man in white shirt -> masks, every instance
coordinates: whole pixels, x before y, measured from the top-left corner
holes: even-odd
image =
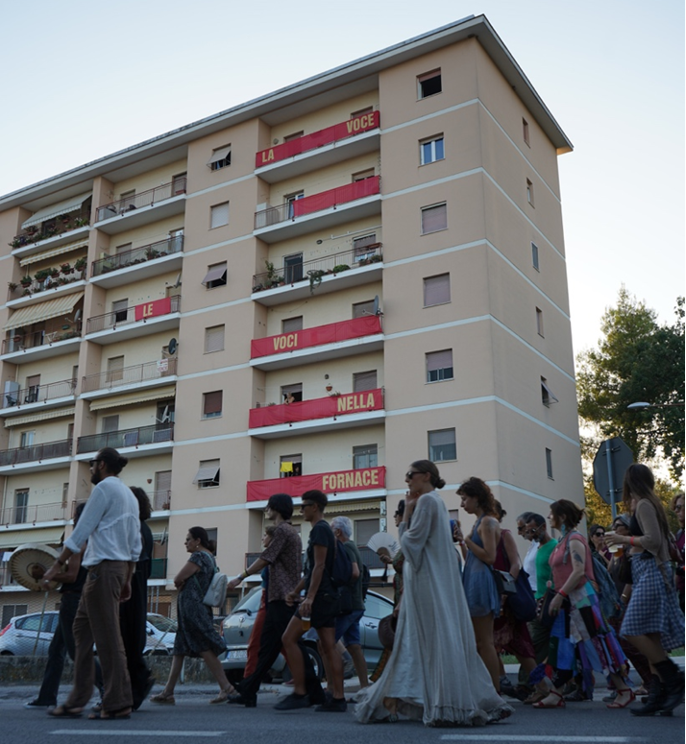
[[[529,576],[528,580],[532,590],[536,594],[537,587],[536,555],[540,544],[532,539],[532,535],[528,528],[528,523],[531,518],[532,512],[526,512],[517,517],[517,531],[519,536],[531,542],[523,561],[523,567]]]
[[[113,448],[102,448],[90,463],[91,481],[95,486],[76,527],[64,544],[63,551],[44,577],[47,582],[57,573],[71,555],[79,552],[88,540],[82,563],[89,570],[73,626],[75,642],[74,685],[65,703],[48,712],[55,717],[78,717],[92,696],[94,679],[93,642],[96,647],[103,671],[104,689],[100,718],[109,719],[129,718],[132,707],[131,686],[119,624],[119,603],[131,597],[131,576],[141,551],[141,545],[138,502],[129,488],[117,477],[128,461]]]

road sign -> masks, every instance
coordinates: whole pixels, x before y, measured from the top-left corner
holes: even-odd
[[[593,480],[595,489],[604,501],[611,505],[613,521],[616,516],[616,503],[621,500],[623,479],[626,470],[634,461],[633,453],[625,442],[618,436],[601,443],[593,462]]]

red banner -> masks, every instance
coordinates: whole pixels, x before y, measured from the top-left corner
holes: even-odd
[[[383,410],[383,392],[381,388],[367,391],[342,395],[332,396],[287,404],[275,405],[251,409],[249,413],[249,427],[254,428],[332,417],[372,410]]]
[[[247,501],[257,501],[268,500],[270,496],[276,493],[284,493],[294,497],[299,497],[307,490],[317,489],[329,494],[344,492],[385,488],[385,467],[370,468],[281,478],[258,481],[248,481],[247,486]]]
[[[251,358],[255,358],[309,347],[338,342],[380,333],[382,332],[380,316],[372,315],[358,318],[264,338],[251,340]]]
[[[330,208],[345,203],[380,193],[380,176],[375,176],[332,189],[299,199],[293,202],[293,216],[297,217]]]
[[[338,124],[261,151],[256,154],[256,168],[271,164],[323,146],[333,142],[343,140],[369,130],[379,127],[380,118],[379,111],[373,111]]]
[[[165,298],[142,304],[136,305],[135,308],[135,321],[146,320],[147,318],[169,314],[171,311],[171,297]]]

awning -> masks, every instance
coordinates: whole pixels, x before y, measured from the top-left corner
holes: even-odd
[[[61,542],[64,531],[64,527],[51,527],[43,529],[23,530],[19,531],[15,530],[4,530],[0,531],[0,548],[15,548],[20,545],[32,543],[47,544],[55,544]]]
[[[51,410],[37,412],[21,416],[13,417],[6,417],[4,427],[8,428],[21,425],[68,416],[73,416],[75,413],[75,407],[66,408]]]
[[[92,195],[88,192],[62,201],[39,210],[22,224],[22,229],[41,223],[44,221],[63,214],[75,211],[80,209],[85,201]]]
[[[377,501],[338,501],[330,500],[327,509],[332,513],[338,514],[368,511],[379,512],[381,502]]]
[[[216,481],[220,468],[217,466],[211,466],[207,467],[201,467],[197,472],[192,482],[193,483],[197,483],[203,481]]]
[[[225,278],[227,273],[227,267],[224,263],[224,265],[217,266],[210,269],[201,283],[204,285],[206,285],[213,281],[217,281]]]
[[[154,388],[144,391],[125,394],[94,400],[90,403],[90,412],[111,408],[131,405],[137,403],[175,397],[176,385],[171,385],[158,388]]]
[[[73,308],[84,296],[84,292],[78,292],[19,309],[14,312],[4,327],[5,331],[31,325],[54,317],[64,316],[72,312]]]
[[[28,256],[20,261],[20,265],[21,267],[35,263],[59,255],[76,250],[80,248],[87,248],[88,244],[87,239],[66,244],[41,253],[39,253]]]
[[[215,163],[225,159],[229,154],[231,150],[231,146],[226,146],[228,147],[221,148],[214,151],[211,158],[206,165],[210,166]]]

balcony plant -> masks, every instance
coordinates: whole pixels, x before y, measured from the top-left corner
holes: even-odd
[[[51,278],[56,279],[60,276],[60,270],[57,268],[53,268],[49,269],[49,274]]]
[[[20,279],[20,283],[22,287],[27,288],[32,284],[33,280],[31,276],[30,275],[26,275]]]
[[[160,252],[153,248],[149,247],[145,249],[145,255],[147,260],[152,260],[160,256]]]
[[[40,269],[35,272],[35,280],[40,283],[42,283],[51,275],[52,269],[48,268],[43,268],[45,269]]]
[[[71,274],[74,270],[70,263],[66,262],[60,265],[60,267],[61,271],[63,275],[67,275]]]
[[[335,275],[342,272],[350,269],[350,266],[345,264],[340,264],[333,267],[333,274]]]
[[[310,287],[310,294],[313,294],[315,289],[321,284],[322,277],[326,274],[326,270],[308,270],[307,273],[309,279]]]
[[[81,257],[75,261],[74,265],[74,269],[77,271],[82,271],[86,268],[87,264],[87,257]]]

